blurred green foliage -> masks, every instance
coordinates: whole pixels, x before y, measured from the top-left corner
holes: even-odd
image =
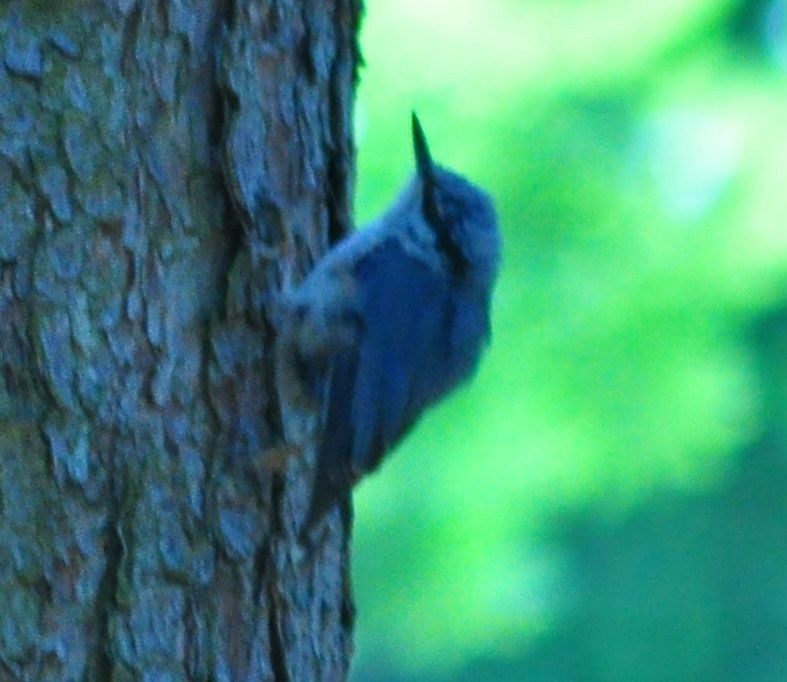
[[[408,124],[409,108],[418,110],[436,157],[489,189],[496,199],[504,234],[504,266],[495,302],[493,344],[476,381],[429,414],[383,469],[361,486],[357,499],[354,573],[359,611],[355,680],[543,680],[548,681],[787,680],[787,140],[787,0],[368,0],[363,34],[364,68],[358,104],[359,176],[357,211],[361,223],[382,209],[412,169]]]

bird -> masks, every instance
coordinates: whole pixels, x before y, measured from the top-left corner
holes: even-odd
[[[324,255],[289,299],[293,319],[291,337],[299,367],[306,376],[325,375],[323,423],[317,454],[311,497],[300,535],[306,538],[337,505],[345,518],[351,513],[351,491],[361,478],[375,470],[418,421],[424,412],[473,375],[490,338],[490,308],[501,257],[501,238],[493,202],[484,190],[433,160],[421,123],[415,113],[411,114],[415,172],[387,211],[365,228],[352,232]]]

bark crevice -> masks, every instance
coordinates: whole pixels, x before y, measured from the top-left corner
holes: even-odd
[[[119,579],[123,558],[123,542],[119,528],[120,520],[120,505],[113,491],[111,495],[110,510],[105,532],[105,543],[104,548],[105,568],[99,583],[95,604],[96,610],[97,633],[94,660],[97,680],[111,680],[114,664],[112,648],[112,619],[117,607],[117,598]]]
[[[280,629],[280,610],[275,589],[275,582],[270,580],[268,592],[268,612],[269,616],[268,629],[271,657],[271,667],[273,671],[276,682],[289,682],[290,678],[287,662],[286,647],[282,639]]]

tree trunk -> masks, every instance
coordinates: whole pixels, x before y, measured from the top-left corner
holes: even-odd
[[[353,165],[351,123],[360,0],[144,1],[134,0],[55,4],[18,1],[0,5],[0,680],[331,680],[346,677],[351,650],[352,611],[345,536],[334,526],[310,557],[294,540],[308,501],[315,416],[287,402],[287,388],[273,370],[277,291],[298,280],[320,254],[348,229]],[[282,447],[286,436],[301,447]]]

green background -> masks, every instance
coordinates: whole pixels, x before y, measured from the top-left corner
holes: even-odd
[[[353,565],[358,611],[355,680],[727,681],[787,681],[787,147],[787,1],[651,0],[368,0],[362,36],[364,59],[356,121],[359,157],[357,219],[363,223],[385,207],[412,170],[408,113],[417,109],[437,159],[488,189],[495,198],[504,235],[504,263],[494,303],[493,342],[476,379],[428,414],[391,459],[358,489]]]

